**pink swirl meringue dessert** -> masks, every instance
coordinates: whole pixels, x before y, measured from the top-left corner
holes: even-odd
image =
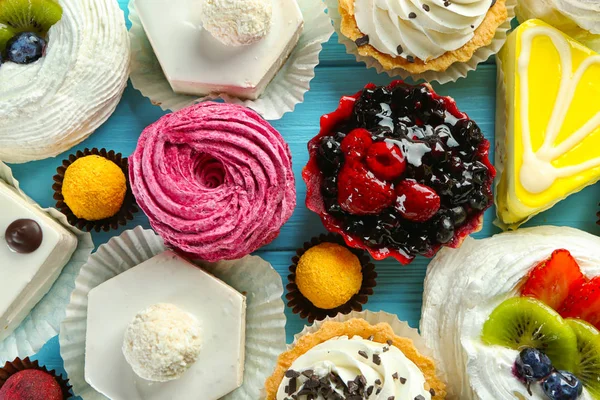
[[[239,105],[204,102],[165,116],[146,128],[141,135],[136,150],[130,158],[129,172],[133,193],[139,205],[149,218],[151,226],[164,239],[166,244],[179,250],[194,258],[210,261],[238,259],[269,243],[276,238],[282,225],[290,218],[296,203],[295,183],[289,147],[280,134],[254,111]]]

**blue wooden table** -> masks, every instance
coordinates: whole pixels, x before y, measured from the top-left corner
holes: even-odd
[[[294,112],[273,123],[291,147],[298,199],[298,205],[293,215],[276,240],[255,253],[272,264],[286,284],[289,263],[295,251],[303,242],[325,231],[319,218],[304,206],[306,188],[301,178],[301,171],[308,159],[306,142],[318,133],[320,116],[335,109],[341,95],[358,92],[366,83],[387,84],[391,79],[386,75],[379,75],[347,54],[334,35],[321,54],[321,63],[316,70],[316,76],[303,104],[298,105]],[[86,141],[68,152],[53,159],[12,166],[15,175],[25,192],[44,207],[53,206],[52,178],[60,161],[78,149],[97,147],[105,147],[127,155],[132,153],[142,130],[165,113],[129,85],[114,115]],[[372,310],[382,310],[394,313],[414,327],[418,326],[420,316],[423,282],[428,261],[420,256],[409,266],[402,266],[392,259],[376,262],[378,277],[376,290],[366,307]],[[455,83],[433,86],[438,93],[454,97],[459,107],[478,123],[489,140],[493,143],[494,128],[496,68],[492,61]],[[596,226],[594,217],[600,198],[600,185],[595,185],[568,199],[529,222],[527,226],[546,224],[571,226],[600,235],[600,226]],[[62,371],[58,340],[54,337],[35,357],[45,365]],[[139,212],[133,221],[120,230],[107,233],[93,233],[95,245],[101,245],[124,230],[140,225],[150,228],[147,218]],[[288,343],[296,332],[301,330],[305,322],[286,308]],[[499,232],[492,224],[496,211],[492,209],[486,213],[484,229],[474,237],[486,237]],[[118,0],[127,16],[127,0]]]

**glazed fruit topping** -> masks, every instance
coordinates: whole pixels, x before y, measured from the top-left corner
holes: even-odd
[[[519,353],[515,365],[517,377],[523,380],[529,385],[533,383],[541,383],[542,389],[548,398],[552,400],[574,400],[583,394],[583,386],[580,380],[574,375],[566,371],[561,371],[555,370],[550,359],[544,353],[537,349],[531,348],[526,348]]]
[[[529,276],[520,293],[524,296],[530,296],[539,299],[552,308],[558,310],[573,289],[584,283],[586,279],[581,272],[580,268],[575,259],[571,256],[570,252],[564,249],[560,249],[553,252],[550,258],[538,264],[529,274]]]
[[[539,263],[530,273],[521,290],[521,295],[536,298],[560,313],[563,318],[575,318],[580,319],[600,328],[600,277],[589,280],[582,273],[580,267],[568,250],[561,249],[553,252],[550,258]]]
[[[34,62],[41,58],[46,45],[46,41],[35,33],[31,32],[24,32],[18,34],[8,41],[6,51],[8,60],[20,64],[29,64]]]
[[[392,143],[384,142],[378,142],[371,145],[368,151],[366,162],[369,168],[377,178],[387,181],[392,181],[402,176],[406,167],[406,162],[403,154],[398,146]]]
[[[528,382],[539,381],[548,376],[553,370],[552,362],[548,356],[539,350],[534,348],[526,348],[520,352],[515,364],[517,376]]]
[[[373,173],[369,171],[361,164],[346,163],[342,168],[338,177],[338,201],[342,210],[355,215],[363,215],[378,214],[387,208],[391,206],[395,198],[395,194],[391,184],[378,179]]]
[[[309,150],[316,160],[317,172],[309,169],[305,173],[320,174],[320,192],[325,210],[321,216],[327,228],[343,234],[367,248],[378,258],[378,251],[386,255],[392,254],[402,262],[409,262],[419,253],[430,257],[444,244],[456,246],[467,235],[477,228],[483,213],[492,203],[491,186],[495,172],[488,159],[489,142],[485,140],[478,126],[464,114],[459,112],[451,99],[438,96],[426,85],[413,86],[397,81],[386,87],[369,86],[353,97],[343,97],[338,111],[321,117],[321,134],[309,143]]]
[[[564,371],[554,371],[543,382],[542,387],[545,394],[552,400],[574,400],[583,394],[583,387],[580,381],[575,376],[568,372]]]
[[[402,217],[408,220],[416,222],[423,222],[432,218],[439,210],[441,201],[439,195],[431,188],[425,185],[420,184],[416,181],[412,179],[407,179],[398,183],[395,190],[397,196],[396,201],[395,208]],[[453,231],[453,226],[450,222],[448,229]]]
[[[370,132],[365,129],[359,128],[350,132],[341,142],[341,149],[346,159],[355,159],[362,160],[366,155],[373,142]]]
[[[576,318],[586,321],[600,329],[600,277],[596,277],[588,282],[582,284],[572,290],[567,298],[560,308],[559,313],[565,318]]]

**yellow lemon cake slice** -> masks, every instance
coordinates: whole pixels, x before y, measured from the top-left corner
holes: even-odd
[[[498,56],[498,93],[496,139],[496,167],[498,171],[496,186],[497,225],[505,229],[515,229],[535,215],[551,207],[571,194],[579,191],[600,180],[600,56],[556,29],[538,20],[529,20],[514,31]]]

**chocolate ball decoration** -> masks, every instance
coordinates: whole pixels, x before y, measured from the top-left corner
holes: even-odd
[[[5,234],[5,238],[8,245],[15,252],[23,254],[28,254],[33,252],[39,248],[42,242],[43,234],[41,227],[37,222],[31,219],[18,219],[11,223],[6,230]]]

